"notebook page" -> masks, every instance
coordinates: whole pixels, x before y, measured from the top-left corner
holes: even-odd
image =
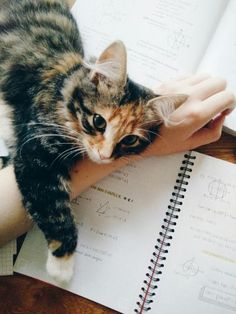
[[[114,173],[96,185],[80,196],[78,204],[74,204],[79,230],[79,241],[76,254],[77,258],[75,276],[69,285],[60,285],[66,289],[124,313],[132,313],[136,303],[145,274],[161,227],[181,162],[183,153],[172,156],[148,159],[128,166]],[[15,266],[15,271],[59,285],[48,276],[45,271],[46,255],[46,244],[40,231],[35,229],[27,235]]]
[[[157,86],[158,82],[178,76],[179,74],[190,73],[195,71],[205,51],[227,2],[224,0],[187,0],[183,1],[167,0],[152,0],[147,2],[142,0],[123,0],[119,1],[111,0],[101,0],[97,1],[87,0],[77,0],[72,11],[78,23],[87,56],[98,56],[101,51],[114,40],[121,39],[125,44],[128,51],[128,72],[130,76],[138,82],[151,88]]]
[[[236,312],[236,180],[236,165],[219,160],[196,153],[197,156],[180,215],[164,269],[152,308],[152,313],[171,314],[197,314],[201,313],[214,314],[228,314]]]
[[[199,72],[208,72],[216,75],[221,76],[226,78],[228,83],[228,87],[236,93],[236,17],[236,0],[231,0],[228,5],[213,38],[201,63],[199,67]],[[229,133],[236,135],[236,111],[235,111],[226,118],[225,127],[228,129]]]
[[[13,273],[13,255],[16,254],[16,240],[13,240],[3,247],[0,248],[0,276],[8,275],[12,275]]]

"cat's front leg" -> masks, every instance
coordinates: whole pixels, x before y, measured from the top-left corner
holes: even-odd
[[[69,194],[66,188],[64,179],[59,174],[51,174],[36,167],[26,167],[17,163],[15,165],[15,170],[17,181],[23,197],[23,203],[27,211],[43,232],[48,243],[48,256],[46,268],[49,274],[60,281],[69,281],[73,275],[74,259],[74,254],[77,243],[77,229],[71,210],[69,200]]]

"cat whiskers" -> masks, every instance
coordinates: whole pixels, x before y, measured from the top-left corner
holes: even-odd
[[[45,127],[41,130],[51,130],[52,128],[52,131],[58,130],[64,132],[68,133],[68,135],[75,136],[79,138],[81,138],[81,134],[67,126],[60,125],[55,123],[35,122],[29,122],[31,123],[27,123],[17,124],[17,126],[41,126]]]
[[[67,138],[71,140],[71,139],[75,141],[73,143],[81,145],[81,141],[78,140],[78,138],[72,136],[64,135],[66,134],[60,135],[61,134],[56,134],[50,133],[52,134],[46,134],[34,135],[32,136],[31,134],[31,138],[29,138],[24,142],[22,144],[19,149],[21,150],[19,151],[21,158],[22,156],[22,151],[25,145],[31,141],[34,140],[38,138],[47,138],[51,137],[53,138],[58,137],[63,139]],[[26,136],[24,139],[27,138]],[[60,142],[59,144],[61,144]]]
[[[143,134],[139,134],[139,137],[142,138],[148,142],[151,143],[150,139],[146,136]],[[146,131],[146,130],[139,128],[137,128],[137,131]]]
[[[74,159],[77,155],[81,154],[82,155],[85,151],[86,153],[86,149],[82,147],[81,148],[79,147],[73,147],[71,148],[70,148],[66,150],[65,150],[56,157],[53,161],[50,166],[51,167],[57,162],[62,161],[67,159],[71,156],[73,156]]]
[[[36,125],[37,127],[37,125],[44,126],[48,127],[50,130],[50,127],[55,127],[55,128],[60,130],[67,131],[69,135],[74,135],[78,137],[81,137],[81,134],[74,130],[73,130],[69,127],[64,125],[60,125],[55,123],[47,123],[43,122],[45,123],[37,122],[31,122],[33,123],[28,123],[28,125],[32,126]]]
[[[158,137],[164,140],[164,138],[158,133],[150,130],[139,128],[137,129],[148,133],[149,133],[153,134]],[[146,123],[142,124],[142,125],[146,125],[144,124]]]

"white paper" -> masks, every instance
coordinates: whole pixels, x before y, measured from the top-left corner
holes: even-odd
[[[233,91],[236,95],[236,0],[231,0],[228,5],[220,22],[213,38],[199,67],[199,72],[208,72],[218,76],[225,77],[227,80],[229,89]],[[226,131],[235,135],[236,135],[236,109],[232,114],[228,116],[225,123]]]
[[[86,56],[98,56],[105,47],[115,40],[120,39],[125,43],[128,51],[128,72],[130,76],[140,83],[151,88],[157,86],[159,82],[186,73],[191,73],[195,71],[207,47],[209,41],[212,36],[218,21],[227,3],[225,0],[187,0],[183,1],[167,0],[153,0],[148,2],[141,0],[123,0],[119,1],[111,0],[101,0],[97,1],[89,0],[77,0],[72,10],[74,16],[78,23],[81,34]]]
[[[11,275],[13,274],[13,255],[16,254],[16,240],[14,240],[9,243],[5,245],[6,246],[0,248],[0,276]]]
[[[173,156],[149,159],[129,166],[113,174],[90,189],[79,198],[80,205],[74,205],[79,229],[79,241],[76,256],[77,260],[74,278],[68,285],[60,285],[61,287],[124,313],[133,313],[140,291],[152,254],[167,208],[183,156],[183,154],[178,154]],[[18,257],[15,267],[15,271],[58,285],[55,281],[46,274],[45,268],[47,252],[46,243],[40,231],[35,229],[28,234]]]
[[[128,72],[131,78],[143,85],[154,89],[160,82],[183,75],[188,75],[197,71],[207,72],[225,77],[229,82],[229,87],[236,91],[236,81],[235,77],[236,67],[235,57],[236,53],[235,38],[236,21],[235,17],[236,0],[218,0],[188,0],[184,1],[166,0],[154,0],[147,2],[140,0],[132,1],[123,0],[119,1],[111,0],[101,0],[97,1],[87,0],[80,0],[75,3],[72,12],[78,24],[80,30],[86,57],[97,56],[112,42],[118,39],[123,41],[127,47],[128,57]],[[236,135],[236,111],[226,118],[225,130]],[[202,59],[207,51],[207,57],[199,68]],[[213,36],[217,28],[217,36]]]
[[[163,272],[152,308],[152,313],[171,314],[197,314],[201,313],[214,314],[228,314],[236,312],[236,179],[236,165],[198,154],[191,176],[178,222]]]

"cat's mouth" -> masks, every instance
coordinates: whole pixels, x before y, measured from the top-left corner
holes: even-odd
[[[109,156],[105,156],[97,150],[93,149],[89,149],[87,152],[88,156],[92,161],[97,163],[100,164],[106,164],[112,162],[114,159],[114,157]]]

